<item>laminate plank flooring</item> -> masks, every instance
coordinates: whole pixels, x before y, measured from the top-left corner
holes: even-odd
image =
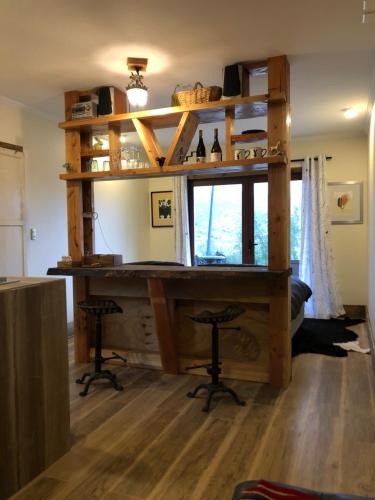
[[[14,498],[22,500],[75,499],[132,500],[230,500],[237,482],[262,478],[333,492],[340,492],[375,497],[375,398],[374,375],[370,356],[351,352],[347,358],[334,358],[309,354],[293,359],[293,379],[288,389],[283,392],[265,384],[236,381],[227,381],[247,402],[246,407],[238,407],[228,398],[215,398],[212,411],[207,415],[201,411],[203,399],[190,400],[185,394],[205,378],[192,375],[168,375],[161,372],[113,365],[125,390],[117,393],[104,383],[95,385],[86,398],[81,398],[75,380],[88,366],[74,364],[72,345],[70,348],[72,448],[68,453],[17,494]],[[365,341],[366,325],[358,325],[354,328]]]

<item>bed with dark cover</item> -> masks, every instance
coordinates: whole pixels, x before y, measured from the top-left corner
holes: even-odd
[[[304,318],[304,304],[308,301],[312,294],[310,287],[305,283],[299,279],[292,275],[291,280],[291,328],[292,336],[296,333],[298,329],[301,325]]]

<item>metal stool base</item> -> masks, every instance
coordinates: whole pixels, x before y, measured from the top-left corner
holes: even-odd
[[[118,391],[123,390],[123,386],[117,382],[117,376],[109,370],[102,370],[101,365],[106,361],[114,359],[119,359],[126,363],[127,359],[124,357],[112,351],[112,356],[105,358],[101,356],[95,358],[95,366],[96,368],[94,372],[85,372],[81,378],[76,379],[76,384],[85,384],[85,388],[80,392],[80,396],[86,396],[88,392],[89,388],[91,384],[94,380],[102,379],[106,379],[112,382],[114,388]],[[87,382],[84,381],[88,378]],[[101,345],[100,350],[101,352]]]
[[[86,396],[88,392],[90,386],[93,381],[100,379],[105,379],[111,381],[114,388],[118,391],[123,390],[123,386],[118,383],[117,378],[115,374],[108,370],[102,370],[98,372],[84,373],[82,377],[76,380],[76,384],[85,384],[83,391],[79,392],[80,396]],[[84,381],[88,378],[87,382]]]
[[[186,397],[195,398],[197,394],[201,389],[205,389],[208,392],[205,406],[202,409],[203,412],[207,412],[210,410],[210,406],[212,398],[215,393],[226,393],[230,394],[236,403],[241,406],[245,406],[246,404],[244,400],[240,400],[238,396],[234,390],[226,386],[221,382],[217,383],[219,384],[209,383],[205,384],[201,384],[196,387],[193,392],[188,392]]]

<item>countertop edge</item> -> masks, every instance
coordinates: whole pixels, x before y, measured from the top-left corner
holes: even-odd
[[[224,279],[232,277],[237,278],[251,278],[274,279],[287,277],[291,275],[291,269],[283,270],[270,270],[264,267],[233,267],[227,266],[222,268],[205,266],[199,267],[195,267],[132,265],[121,265],[119,266],[94,268],[84,267],[60,268],[49,268],[47,272],[48,276],[96,277],[107,278],[138,278],[149,279],[153,278],[168,279]]]

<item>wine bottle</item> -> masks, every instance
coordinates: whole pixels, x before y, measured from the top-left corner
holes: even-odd
[[[211,151],[210,158],[211,162],[223,161],[222,160],[222,152],[218,139],[218,130],[216,127],[214,130],[214,140]]]
[[[203,140],[203,130],[199,130],[199,139],[197,148],[196,153],[196,161],[199,162],[205,162],[206,160],[206,151],[205,146]]]

